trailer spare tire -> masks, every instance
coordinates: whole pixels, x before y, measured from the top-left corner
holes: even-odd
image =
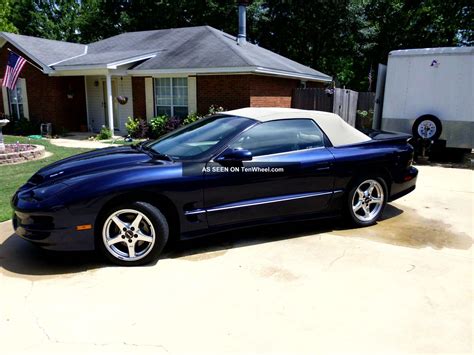
[[[412,130],[413,136],[417,138],[432,140],[436,140],[440,137],[442,130],[442,125],[440,120],[436,116],[432,115],[423,115],[416,119],[413,125]]]

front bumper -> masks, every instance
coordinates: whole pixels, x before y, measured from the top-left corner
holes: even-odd
[[[89,230],[77,231],[76,226],[86,224],[84,216],[74,216],[66,207],[58,208],[53,211],[30,210],[28,211],[19,209],[17,205],[21,205],[21,201],[14,198],[12,202],[14,212],[12,220],[15,233],[20,237],[45,249],[67,251],[90,250],[94,250],[94,233],[93,229]]]
[[[418,170],[414,167],[410,167],[404,173],[399,176],[395,177],[391,185],[389,202],[397,199],[413,191],[416,187],[416,183],[418,174]]]

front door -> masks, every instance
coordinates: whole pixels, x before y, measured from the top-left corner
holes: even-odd
[[[117,81],[114,79],[112,79],[112,83],[113,113],[114,130],[118,130],[120,129],[119,124],[119,110],[118,103],[116,99],[117,95],[118,97],[117,90]],[[102,89],[103,97],[102,104],[104,111],[104,116],[105,120],[104,125],[108,127],[108,119],[107,98],[107,94],[106,81],[102,79]]]
[[[205,174],[205,185],[204,198],[209,226],[221,226],[259,220],[277,219],[294,215],[314,214],[326,209],[332,196],[334,180],[332,173],[333,155],[326,149],[324,135],[314,121],[306,119],[292,119],[266,122],[253,127],[242,134],[230,144],[229,149],[244,149],[250,151],[253,156],[252,160],[231,164],[219,162],[215,159],[209,162]]]

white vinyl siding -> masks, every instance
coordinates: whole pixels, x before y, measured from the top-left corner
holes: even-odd
[[[87,109],[89,121],[89,129],[95,132],[99,132],[103,125],[106,125],[105,112],[105,100],[103,96],[105,81],[105,76],[86,76],[87,96]],[[116,96],[124,96],[129,98],[125,105],[118,104],[116,97],[112,97],[116,106],[116,110],[114,110],[117,115],[117,128],[121,134],[126,134],[125,123],[127,122],[128,118],[133,116],[133,101],[132,82],[130,76],[116,76],[112,77],[113,85],[115,88]]]
[[[105,117],[103,103],[101,83],[102,76],[86,76],[87,94],[87,99],[89,122],[90,127],[89,128],[91,131],[98,132],[105,123]]]
[[[125,105],[119,104],[117,108],[118,114],[118,120],[119,126],[114,128],[118,128],[121,133],[125,134],[126,130],[125,125],[129,117],[133,117],[133,98],[132,81],[130,76],[125,76],[121,77],[113,77],[113,80],[116,80],[117,90],[118,97],[119,96],[127,97],[129,99]],[[113,99],[116,100],[116,98]]]
[[[156,115],[161,115],[185,117],[188,113],[188,77],[180,77],[178,78],[155,78],[155,95]]]

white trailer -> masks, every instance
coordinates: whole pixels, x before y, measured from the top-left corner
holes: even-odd
[[[381,126],[382,130],[410,133],[416,138],[423,138],[434,141],[439,140],[446,142],[446,147],[455,148],[474,148],[474,47],[451,47],[443,48],[409,49],[389,52],[385,85]]]

